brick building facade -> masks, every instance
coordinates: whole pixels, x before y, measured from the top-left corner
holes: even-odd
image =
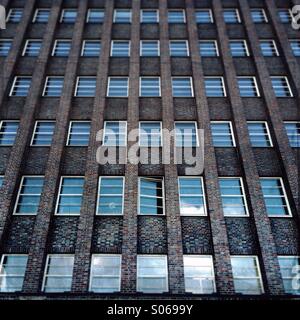
[[[0,299],[27,297],[62,298],[92,298],[149,297],[153,294],[170,298],[180,297],[214,299],[252,295],[260,297],[296,296],[300,291],[290,287],[293,262],[299,261],[300,252],[299,177],[300,115],[299,108],[300,78],[300,31],[292,28],[290,10],[299,1],[264,0],[39,0],[0,0],[8,15],[6,29],[0,31],[0,175],[3,179],[0,195],[0,254],[2,270],[0,274]],[[205,213],[183,214],[177,180],[184,177],[185,165],[167,164],[124,164],[99,165],[94,157],[100,144],[95,137],[107,122],[126,121],[128,132],[139,127],[139,122],[161,122],[163,128],[172,130],[175,123],[192,123],[205,131],[205,168],[202,176]],[[98,214],[99,177],[124,177],[122,214]],[[120,257],[119,274],[110,275],[119,283],[119,290],[108,292],[92,290],[92,257]],[[140,177],[162,179],[164,214],[141,214]],[[84,179],[78,214],[59,213],[62,177]],[[151,292],[138,265],[144,257],[165,257],[166,275],[158,280],[155,275],[149,278],[167,286],[161,293]],[[64,292],[54,293],[57,283],[51,285],[51,260],[57,257],[72,257],[71,275],[61,274]],[[70,123],[89,123],[89,139],[85,146],[70,143]],[[128,79],[127,96],[110,94],[109,79]],[[141,94],[141,78],[159,80],[160,94]],[[43,122],[52,127],[50,144],[39,143],[38,126]],[[175,95],[174,80],[190,78],[190,94]],[[40,193],[27,193],[26,184],[31,178],[43,178]],[[188,262],[189,258],[199,258],[194,267],[204,270],[191,276],[193,291],[188,284]],[[237,193],[227,201],[223,183],[227,189],[230,183],[239,184]],[[89,40],[92,50],[97,51],[96,41],[100,43],[99,54],[86,54],[83,47]],[[153,52],[157,43],[159,53],[144,54],[140,46],[148,45]],[[85,94],[86,86],[80,87],[80,79],[89,79],[88,90],[94,89],[92,94]],[[10,258],[23,265],[10,274]],[[64,80],[60,94],[51,94],[59,85],[59,76]],[[212,259],[209,266],[201,264],[201,258]],[[102,274],[102,284],[111,281]],[[229,127],[231,143],[226,145]],[[112,50],[113,43],[121,49]],[[32,201],[37,204],[32,213]],[[60,272],[67,272],[65,264]],[[251,134],[250,123],[255,127]],[[26,87],[26,78],[31,80]]]

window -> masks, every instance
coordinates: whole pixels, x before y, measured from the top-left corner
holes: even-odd
[[[114,23],[131,23],[132,14],[130,9],[115,9],[114,12]]]
[[[277,76],[271,76],[271,80],[273,89],[275,93],[276,97],[280,98],[285,97],[293,97],[293,92],[292,94],[291,88],[288,81],[287,77]]]
[[[256,256],[231,256],[231,261],[233,273],[235,292],[243,294],[254,295],[262,294],[264,292],[263,287],[258,259]]]
[[[157,177],[149,178],[151,177],[139,177],[139,209],[138,214],[143,215],[164,215],[164,183],[163,178]]]
[[[23,176],[21,180],[16,202],[14,209],[14,215],[36,215],[38,211],[38,208],[42,191],[44,181],[44,177],[40,176]]]
[[[125,41],[115,40],[111,42],[111,56],[123,57],[127,57],[130,56],[130,41]]]
[[[259,122],[249,121],[247,122],[248,126],[249,134],[252,147],[271,147],[273,146],[267,122]]]
[[[199,9],[201,10],[196,10],[195,14],[196,16],[196,22],[199,24],[206,24],[215,22],[213,20],[212,11],[209,9]]]
[[[55,121],[37,121],[35,124],[34,132],[32,137],[31,146],[50,146],[51,144],[55,126]]]
[[[158,147],[162,146],[161,131],[162,130],[161,126],[161,122],[154,122],[149,121],[145,122],[140,122],[139,125],[139,145],[143,147]]]
[[[205,84],[206,96],[209,97],[222,97],[226,96],[226,92],[225,88],[224,81],[223,77],[205,77]]]
[[[233,132],[232,123],[229,121],[212,121],[211,123],[211,127],[213,143],[214,147],[234,147],[236,146]]]
[[[205,201],[204,192],[203,177],[179,177],[178,180],[179,192],[180,214],[190,216],[203,216],[207,215],[206,205]]]
[[[125,121],[105,121],[104,124],[104,130],[103,145],[110,146],[126,146],[127,142],[127,122]]]
[[[198,146],[198,142],[197,127],[195,122],[175,122],[175,146],[178,147],[196,147]]]
[[[16,76],[14,79],[14,81],[10,92],[10,96],[18,96],[23,97],[27,96],[30,88],[32,77],[26,76]]]
[[[277,216],[284,217],[292,215],[283,182],[282,178],[260,178],[261,185],[265,203],[267,211],[267,214],[271,217]]]
[[[293,281],[298,273],[296,270],[300,264],[300,257],[296,256],[278,256],[279,266],[280,264],[280,269],[283,281],[285,292],[290,294],[299,295],[300,295],[300,288],[296,289],[297,288],[293,288]]]
[[[83,42],[82,51],[81,55],[87,57],[96,57],[100,56],[101,50],[101,42],[96,40],[84,40]]]
[[[249,56],[249,52],[247,44],[248,43],[244,40],[230,40],[229,44],[230,46],[231,53],[233,57],[238,57]]]
[[[3,184],[4,176],[1,175],[0,178],[0,188],[1,188]]]
[[[276,44],[274,40],[260,40],[260,45],[263,56],[269,57],[270,56],[279,56],[279,53]]]
[[[87,19],[87,23],[103,23],[104,19],[104,10],[102,9],[89,9],[88,12]]]
[[[167,258],[166,256],[152,255],[137,255],[137,291],[148,293],[160,293],[168,291],[168,273]]]
[[[19,121],[16,121],[8,120],[6,121],[0,121],[0,146],[10,146],[14,144],[17,133],[19,126]]]
[[[260,95],[255,77],[239,77],[237,78],[240,94],[241,97],[259,97]]]
[[[159,97],[161,96],[160,87],[160,77],[141,77],[140,80],[140,97]]]
[[[223,14],[224,19],[225,23],[230,24],[234,24],[241,23],[241,20],[240,15],[238,9],[224,9]]]
[[[80,215],[83,192],[84,181],[84,177],[61,177],[59,192],[57,199],[55,214],[58,215]]]
[[[290,40],[290,43],[294,56],[299,57],[300,57],[300,40]],[[0,50],[1,52],[1,48]]]
[[[110,97],[128,97],[128,77],[109,77],[108,81],[108,85],[107,96]]]
[[[251,9],[251,16],[254,23],[267,23],[268,21],[267,16],[265,10],[260,8],[255,8],[257,9]]]
[[[158,23],[159,21],[159,17],[158,10],[153,9],[149,9],[145,10],[146,9],[142,10],[141,11],[141,22],[144,23]]]
[[[56,40],[54,44],[53,50],[52,52],[52,56],[66,57],[70,55],[69,54],[71,49],[71,40]]]
[[[193,89],[192,78],[190,77],[172,77],[172,91],[173,97],[193,97],[194,93],[193,94]]]
[[[290,144],[291,147],[300,148],[300,122],[286,122],[284,123]]]
[[[279,9],[278,11],[278,15],[281,22],[285,24],[288,24],[292,22],[292,13],[290,9]]]
[[[19,254],[3,254],[1,258],[0,269],[0,292],[14,292],[21,291],[23,286],[28,257],[27,255]]]
[[[189,54],[188,41],[184,40],[173,40],[169,42],[170,50],[170,56],[181,57],[185,56],[189,56]]]
[[[96,77],[82,76],[78,77],[77,78],[77,82],[75,92],[75,96],[78,97],[93,97],[95,96],[96,84]]]
[[[36,9],[33,19],[32,23],[47,23],[50,15],[50,10],[48,9]]]
[[[185,290],[185,291],[190,292],[196,294],[210,294],[216,292],[215,280],[213,262],[212,256],[192,255],[183,255],[184,263]]]
[[[97,210],[96,215],[123,215],[124,199],[124,177],[110,177],[106,176],[104,177],[100,177],[99,180],[98,199],[97,206]]]
[[[200,56],[205,57],[212,57],[219,56],[217,41],[213,40],[202,40],[198,42]]]
[[[60,22],[63,23],[74,23],[76,22],[77,14],[77,10],[75,9],[63,9],[62,12]]]
[[[219,182],[221,194],[224,216],[249,216],[248,210],[243,183],[242,178],[233,178],[219,178]]]
[[[120,289],[121,281],[121,255],[101,254],[92,254],[91,270],[90,283],[90,287],[89,291],[102,293],[109,292],[119,292],[121,288]]]
[[[20,22],[23,14],[23,9],[17,8],[13,8],[9,10],[7,18],[7,22],[13,23],[17,23]]]
[[[180,23],[184,23],[186,22],[185,11],[183,10],[168,10],[168,22],[172,24]]]
[[[3,57],[8,56],[10,50],[12,45],[12,40],[8,39],[1,39],[0,42],[0,57]]]
[[[58,77],[52,76],[46,78],[45,87],[44,86],[43,96],[54,97],[60,97],[62,92],[64,80],[64,77]]]
[[[69,131],[68,135],[67,146],[88,146],[89,143],[90,131],[91,124],[90,121],[71,121],[70,124]]]
[[[73,273],[74,259],[74,255],[50,254],[47,258],[44,276],[43,282],[42,291],[49,292],[62,292],[71,291],[72,279]]]
[[[34,56],[32,57],[38,56],[41,48],[42,42],[42,40],[27,40],[24,47],[22,55],[25,56]]]
[[[140,55],[143,56],[151,57],[158,56],[160,55],[159,42],[158,40],[142,40],[140,43]]]

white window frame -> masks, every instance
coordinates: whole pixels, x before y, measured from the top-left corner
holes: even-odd
[[[89,287],[88,291],[98,293],[97,291],[92,290],[93,272],[93,267],[94,269],[93,262],[94,257],[115,257],[119,259],[119,281],[118,290],[116,291],[108,291],[107,293],[121,292],[121,285],[122,267],[122,254],[113,254],[109,253],[107,254],[92,254],[91,260],[90,277],[89,283]],[[105,275],[105,274],[101,277],[112,277],[109,275]],[[98,292],[101,293],[105,293],[103,292]]]
[[[16,138],[18,133],[20,122],[19,120],[0,120],[0,133],[4,122],[16,122],[18,123],[18,127],[15,135],[15,140]],[[11,146],[14,144],[1,144],[0,147]],[[1,136],[3,135],[2,133]]]
[[[48,19],[49,18],[51,13],[51,9],[47,8],[37,8],[35,11],[32,21],[32,23],[36,23],[36,19],[39,11],[43,10],[47,10],[49,11],[49,15]],[[44,22],[42,23],[46,23],[48,22]]]
[[[262,277],[261,269],[259,261],[258,256],[254,255],[232,255],[229,257],[234,258],[254,258],[256,262],[257,270],[259,278],[259,282],[261,287],[261,293],[259,294],[256,295],[259,296],[265,293],[264,286],[263,282]],[[232,277],[235,279],[257,279],[257,277],[250,277],[252,278],[246,277]]]
[[[194,96],[194,88],[193,77],[191,76],[173,76],[171,77],[172,85],[172,97],[175,98],[184,98],[188,99],[189,98],[193,98]],[[186,79],[188,78],[190,83],[191,95],[192,96],[174,96],[173,81],[173,79],[180,79],[178,78]]]
[[[287,215],[268,215],[269,218],[293,218],[293,214],[292,213],[290,204],[285,187],[282,177],[270,177],[260,176],[259,178],[263,180],[272,180],[276,179],[280,180],[280,182],[282,190],[286,205],[288,213]],[[268,195],[268,197],[272,197],[276,198],[280,197],[280,195],[274,196]],[[265,196],[263,193],[263,198],[265,198]]]
[[[212,11],[212,9],[208,8],[200,8],[195,10],[195,14],[197,14],[197,12],[206,12],[208,11],[210,15],[210,23],[214,23],[214,19]],[[197,19],[195,19],[197,24],[204,24],[206,23],[198,22],[197,23]]]
[[[77,76],[76,81],[75,89],[74,93],[74,97],[83,98],[94,98],[96,94],[97,78],[96,76]],[[96,80],[95,83],[95,95],[82,96],[78,96],[78,91],[80,78],[81,79],[83,78],[94,78]]]
[[[70,145],[70,141],[72,125],[75,121],[76,124],[77,122],[84,123],[90,123],[91,125],[91,121],[87,120],[70,120],[68,130],[68,135],[67,139],[66,146],[75,147],[88,147],[88,145]],[[90,133],[89,131],[89,135],[90,137]]]
[[[300,259],[300,255],[278,255],[277,257],[278,261],[286,259],[298,259],[298,260]],[[292,281],[293,280],[293,276],[291,277],[283,277],[282,270],[281,266],[280,265],[280,271],[282,278],[283,282],[285,281],[283,280],[288,280]],[[287,293],[287,292],[284,286],[284,291]],[[299,294],[295,294],[298,296],[299,296]],[[292,294],[290,293],[288,293],[288,294]]]
[[[18,78],[24,78],[31,79],[31,82],[29,87],[28,90],[27,97],[29,93],[31,88],[32,82],[32,76],[24,76],[20,75],[22,76],[15,76],[13,82],[13,83],[10,90],[9,96],[14,97],[18,97],[17,95],[12,95],[13,92],[15,87],[16,82]],[[19,96],[19,97],[23,97],[23,98],[26,96]]]
[[[169,48],[170,56],[173,57],[188,57],[190,56],[189,41],[187,40],[170,39],[169,42]],[[173,42],[178,42],[176,43],[181,42],[179,43],[185,42],[187,51],[187,54],[184,56],[175,56],[171,55],[171,43],[175,43]]]
[[[111,39],[110,48],[110,57],[124,58],[129,57],[130,57],[131,53],[131,40],[121,40],[113,39],[112,41]],[[113,55],[114,45],[115,42],[121,42],[128,43],[128,55],[126,56],[117,56]]]
[[[217,79],[215,78],[221,79],[222,87],[224,95],[222,96],[206,97],[209,98],[223,98],[227,97],[227,92],[225,84],[224,77],[222,76],[206,76],[205,75],[204,80],[207,79]]]
[[[287,130],[286,125],[289,124],[295,124],[297,129],[297,125],[298,123],[300,127],[300,121],[284,121],[285,130],[288,137],[289,143],[289,144],[291,147],[292,148],[297,148],[299,147],[292,146],[291,143]],[[300,138],[300,133],[299,135],[299,140]],[[298,134],[295,135],[298,136]],[[1,129],[1,124],[0,127]]]
[[[274,147],[273,142],[270,131],[269,126],[267,121],[247,121],[247,123],[263,123],[265,126],[267,132],[267,136],[270,144],[270,146],[266,147],[262,147],[254,146],[254,148],[270,148]],[[249,133],[249,138],[250,136],[250,131]]]
[[[148,255],[142,254],[138,254],[136,260],[137,261],[136,284],[137,292],[145,292],[140,290],[139,278],[142,276],[139,276],[138,271],[139,261],[139,257],[150,259],[153,257],[158,257],[162,258],[163,257],[165,259],[166,283],[165,291],[155,292],[152,294],[159,293],[169,292],[169,280],[168,263],[168,259],[167,255],[150,254]],[[149,276],[148,278],[153,278]],[[145,278],[145,276],[142,277]]]
[[[245,56],[248,57],[250,56],[250,54],[247,42],[245,39],[230,39],[229,41],[230,43],[235,42],[243,42],[246,54]],[[232,56],[235,58],[240,58],[244,56],[242,56]]]
[[[149,57],[147,58],[159,57],[160,55],[160,40],[152,40],[146,39],[148,40],[140,40],[140,57]],[[155,42],[153,41],[157,42],[158,46],[158,55],[156,56],[143,56],[142,53],[142,43],[145,42]]]
[[[188,258],[192,257],[199,258],[206,258],[210,260],[211,262],[212,277],[210,278],[209,279],[213,281],[213,287],[214,291],[210,294],[213,294],[217,292],[216,283],[215,272],[214,268],[214,264],[212,255],[208,255],[196,254],[197,255],[191,254],[185,254],[184,253],[183,258],[187,257]],[[190,291],[187,291],[185,290],[186,293],[197,294],[209,294],[204,292],[200,293],[194,293]],[[184,280],[185,282],[186,277],[184,271]],[[184,266],[184,270],[185,272],[185,264]],[[203,278],[206,279],[208,278]],[[201,279],[203,279],[202,277]]]
[[[110,76],[112,77],[108,77],[108,81],[107,88],[106,97],[109,98],[128,98],[129,94],[129,77],[127,76],[122,77],[120,76]],[[111,79],[124,79],[126,78],[127,80],[127,87],[126,96],[110,96],[109,94]]]
[[[180,216],[188,216],[192,217],[197,216],[208,216],[207,204],[206,199],[206,194],[204,185],[204,181],[203,176],[178,176],[177,182],[178,186],[178,190],[179,206]],[[181,210],[181,202],[180,197],[181,199],[180,188],[180,184],[179,182],[180,178],[189,179],[200,179],[201,183],[202,191],[203,202],[204,208],[204,214],[192,214],[182,213]],[[192,196],[194,197],[196,195],[192,195],[190,194],[188,195],[183,195],[186,196]]]
[[[214,148],[231,148],[236,147],[236,141],[234,132],[233,127],[232,121],[227,121],[223,120],[225,121],[212,121],[209,123],[214,124],[223,124],[221,123],[229,124],[230,134],[232,141],[232,146],[217,146]]]
[[[94,9],[98,10],[102,10],[104,12],[104,16],[103,20],[105,17],[105,10],[102,8],[92,8],[88,9],[88,10],[86,18],[86,23],[92,23],[90,22],[89,21],[91,13],[91,10],[96,10]],[[103,22],[99,22],[103,24],[104,20]]]
[[[249,79],[249,78],[253,79],[254,87],[256,91],[256,96],[246,97],[239,96],[242,98],[257,98],[261,97],[260,91],[258,85],[257,81],[256,76],[237,76],[237,79],[243,79],[241,78]],[[239,85],[238,86],[239,88]]]
[[[186,22],[186,13],[185,9],[180,9],[182,8],[177,9],[176,8],[172,9],[168,9],[167,16],[167,20],[169,16],[169,12],[174,11],[182,11],[183,13],[183,18],[184,18],[183,22],[170,23],[168,20],[168,24],[185,24]]]
[[[137,214],[140,216],[164,216],[166,215],[165,198],[165,180],[163,176],[161,177],[143,176],[139,176],[138,179],[138,200],[137,207],[138,205]],[[162,205],[163,213],[161,214],[143,214],[140,212],[140,208],[141,200],[140,202],[141,192],[141,179],[149,180],[153,181],[154,180],[161,180],[162,184]],[[147,195],[143,197],[155,198],[159,198],[160,197],[150,196]]]
[[[122,23],[120,24],[132,23],[132,9],[128,8],[115,8],[113,14],[113,23]],[[130,11],[130,21],[128,22],[118,22],[116,21],[117,11]]]
[[[12,8],[10,8],[7,15],[6,20],[6,22],[11,23],[17,23],[21,22],[22,18],[24,14],[24,8],[16,7]],[[9,21],[12,14],[13,10],[21,10],[22,12],[21,18],[19,22],[13,22]]]
[[[154,98],[161,97],[161,77],[159,76],[140,76],[139,79],[139,97],[144,98]],[[157,79],[158,77],[159,83],[159,95],[157,96],[142,96],[142,79],[146,79],[144,78],[150,78],[155,79],[153,78]]]
[[[33,144],[36,133],[36,131],[38,123],[49,122],[51,122],[55,124],[56,123],[55,120],[36,120],[34,126],[34,128],[30,144],[30,146],[35,147],[50,147],[51,145],[52,144],[48,145],[44,145],[38,144],[40,145],[35,145]],[[55,125],[54,128],[52,139],[53,138],[55,129]]]
[[[218,41],[214,39],[201,39],[203,40],[198,40],[198,43],[199,53],[202,58],[213,57],[219,57],[220,55],[218,44]],[[216,56],[201,56],[200,49],[200,45],[201,41],[202,43],[205,42],[214,42],[215,47],[216,51]]]
[[[223,197],[237,197],[237,196],[242,198],[244,202],[245,214],[241,215],[242,214],[236,215],[231,215],[225,214],[224,210],[223,209],[223,202],[222,204],[222,208],[224,217],[238,218],[239,217],[250,217],[249,209],[246,194],[245,189],[244,182],[242,177],[235,177],[237,176],[230,177],[232,176],[228,177],[220,176],[219,179],[219,181],[225,179],[238,179],[240,182],[241,189],[242,193],[241,195],[233,194],[228,195],[230,194],[223,195],[221,191],[221,187],[220,186],[221,199],[221,201]]]
[[[21,189],[23,185],[25,178],[45,178],[45,176],[41,175],[25,175],[23,176],[22,176],[19,184],[18,191],[14,206],[13,215],[18,216],[35,216],[39,213],[38,212],[34,213],[16,213],[17,206],[18,206],[21,193]],[[40,194],[29,194],[32,195],[37,195],[41,198],[43,191],[43,187],[45,186],[42,186],[42,189]],[[40,203],[40,201],[38,206],[39,208]]]
[[[81,175],[75,176],[70,176],[64,175],[60,177],[59,189],[58,187],[57,193],[55,209],[54,214],[56,216],[80,216],[80,213],[82,212],[76,213],[70,213],[66,214],[58,213],[59,201],[62,195],[61,193],[62,187],[62,185],[64,178],[83,178],[84,180],[84,176],[79,176]],[[84,185],[85,184],[83,184],[81,197],[83,201]],[[79,194],[69,194],[66,196],[79,196]],[[82,201],[81,204],[81,208],[80,212],[82,209]]]
[[[60,98],[60,96],[48,96],[48,95],[46,96],[45,94],[47,89],[48,79],[51,78],[59,78],[63,79],[62,89],[60,90],[62,90],[61,94],[63,92],[64,80],[64,76],[47,76],[45,80],[45,82],[42,95],[43,97],[54,98]]]
[[[6,257],[10,256],[27,257],[27,262],[25,266],[25,271],[23,277],[23,286],[24,284],[26,270],[28,263],[28,254],[9,253],[3,253],[0,260],[0,272],[3,270],[4,260]],[[0,293],[12,293],[19,292],[18,290],[16,291],[3,291]],[[20,274],[11,274],[10,272],[9,276],[20,277]],[[2,277],[4,276],[0,273],[0,279],[5,277],[6,276]],[[22,289],[21,287],[21,289],[20,292]]]
[[[263,42],[272,42],[272,43],[275,53],[274,57],[276,57],[280,56],[279,51],[277,47],[277,45],[274,39],[260,39],[259,41],[261,46],[262,41]],[[263,55],[263,52],[262,53]]]
[[[274,78],[280,79],[284,78],[287,85],[288,90],[290,94],[290,96],[282,97],[275,97],[278,98],[290,98],[294,97],[293,90],[292,92],[291,87],[287,76],[270,76],[271,79],[276,79]],[[272,85],[272,89],[273,89],[275,95],[276,95],[275,91]]]
[[[143,20],[143,12],[146,11],[156,11],[156,22],[150,22],[152,23],[159,23],[159,10],[154,8],[153,9],[151,8],[147,8],[145,9],[141,9],[140,16],[140,23],[145,23]],[[145,22],[147,23],[149,23],[149,22]]]
[[[46,278],[48,277],[47,272],[47,271],[49,264],[49,260],[51,256],[69,257],[74,257],[74,260],[76,260],[75,259],[74,254],[57,254],[53,253],[51,254],[47,254],[46,261],[44,268],[43,278],[41,291],[44,292],[45,292]],[[67,277],[64,275],[57,275],[53,277],[56,277],[61,278],[63,277]],[[72,278],[73,280],[74,273],[74,269],[75,261],[74,262],[73,267],[72,274]],[[56,293],[64,293],[60,291]],[[49,292],[54,294],[57,292]],[[54,276],[50,276],[52,277]],[[69,290],[68,292],[70,292]]]
[[[269,22],[268,19],[266,12],[264,8],[251,8],[251,19],[252,17],[252,11],[254,10],[258,10],[262,12],[264,18],[264,22],[263,23],[267,23]],[[252,20],[254,24],[258,24],[258,22],[254,22],[253,19]],[[261,23],[263,22],[259,22]]]
[[[162,121],[149,120],[145,121],[141,120],[143,121],[139,121],[139,142],[139,146],[143,148],[158,148],[163,146],[163,136]],[[141,142],[140,138],[141,134],[141,124],[144,123],[159,123],[160,125],[160,142],[159,146],[145,146],[141,145],[140,141]]]
[[[176,124],[179,123],[193,123],[195,127],[196,133],[196,146],[190,147],[192,146],[188,146],[188,148],[194,148],[199,147],[199,141],[198,130],[198,126],[197,121],[174,121],[174,131],[175,147],[178,148],[185,148],[187,147],[183,145],[181,146],[177,146],[176,141]]]
[[[97,216],[109,216],[111,217],[118,216],[116,217],[125,215],[124,214],[125,198],[125,176],[99,176],[98,180],[97,195],[96,211],[95,214]],[[122,213],[117,214],[105,213],[101,213],[98,211],[100,199],[101,194],[100,193],[101,182],[102,178],[115,179],[121,179],[123,180],[123,184],[122,189],[123,187],[122,200]],[[104,194],[107,196],[113,196],[116,194]]]
[[[288,24],[288,22],[282,22],[279,14],[279,11],[286,10],[289,14],[291,22],[293,21],[293,17],[294,17],[291,9],[287,8],[277,8],[278,17],[279,21],[283,24]]]
[[[51,54],[52,57],[58,57],[62,58],[67,57],[69,56],[56,56],[55,53],[57,46],[57,42],[62,41],[69,42],[71,44],[70,49],[71,51],[72,41],[73,40],[67,39],[56,39],[54,42],[53,48]]]
[[[89,40],[85,39],[87,40],[83,40],[82,44],[81,53],[81,57],[85,57],[89,58],[90,56],[86,56],[84,55],[85,47],[86,42],[92,42],[100,44],[100,48],[99,57],[101,53],[101,41],[99,40]],[[98,57],[96,56],[91,56],[93,57]]]
[[[43,42],[42,39],[27,39],[24,46],[22,53],[22,56],[26,56],[26,52],[29,42],[34,41],[40,41],[41,45],[40,50],[41,50]],[[39,57],[37,56],[39,55],[35,56],[35,57]]]
[[[127,145],[128,135],[127,128],[127,120],[107,120],[105,121],[104,122],[103,134],[102,141],[102,145],[108,147],[126,147]],[[125,141],[125,145],[112,145],[105,143],[106,132],[107,128],[107,124],[108,122],[112,122],[125,123],[125,137],[126,137]]]
[[[243,21],[241,21],[241,17],[239,11],[239,9],[237,8],[224,8],[223,10],[223,14],[226,11],[230,11],[234,10],[236,13],[237,19],[237,21],[238,19],[237,24],[239,24]],[[226,22],[224,18],[225,25],[226,24],[236,24],[236,22]]]
[[[67,22],[63,22],[64,15],[65,11],[75,11],[76,13],[76,17],[74,22],[68,23],[71,24],[71,23],[75,24],[76,20],[78,17],[78,12],[77,8],[65,8],[63,9],[62,9],[59,22],[61,23],[65,23]]]

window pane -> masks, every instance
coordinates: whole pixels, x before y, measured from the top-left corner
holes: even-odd
[[[274,92],[275,92],[276,97],[292,97],[292,93],[290,89],[289,83],[286,77],[271,77],[271,80]]]
[[[160,215],[164,214],[164,207],[163,184],[163,178],[140,178],[139,185],[139,214],[144,215]]]
[[[206,77],[205,80],[205,84],[206,96],[209,97],[224,97],[225,95],[225,89],[223,83],[223,81],[221,77],[209,77],[211,78]]]
[[[197,145],[197,128],[195,123],[191,122],[192,123],[182,122],[176,122],[175,125],[175,135],[176,135],[175,139],[175,143],[176,147],[196,147]]]
[[[101,42],[99,41],[89,41],[87,40],[83,42],[82,56],[91,57],[96,57],[100,56],[101,50]]]
[[[218,53],[216,41],[206,41],[202,40],[204,41],[199,41],[199,51],[201,56],[203,57],[207,57],[218,56]]]
[[[291,13],[289,9],[279,9],[278,11],[278,15],[281,22],[287,24],[291,23],[292,22],[292,18]]]
[[[290,42],[293,53],[296,57],[300,57],[300,40],[290,40]]]
[[[87,22],[90,23],[102,23],[104,19],[104,10],[102,9],[89,9],[88,13],[88,17]]]
[[[152,40],[154,41],[141,41],[141,56],[149,56],[147,57],[155,56],[159,56],[159,42],[156,40]]]
[[[42,42],[41,40],[28,40],[25,45],[25,47],[23,53],[24,56],[38,56],[41,48]]]
[[[185,14],[184,10],[169,10],[168,13],[168,22],[173,24],[174,23],[185,23]]]
[[[62,11],[61,22],[64,23],[75,23],[77,16],[77,10],[75,9],[65,9]]]
[[[249,56],[246,42],[242,40],[241,41],[237,40],[231,40],[229,44],[230,44],[230,47],[231,53],[233,57],[236,57]]]
[[[151,147],[157,147],[161,146],[161,123],[159,122],[141,122],[140,125],[139,142],[140,146]]]
[[[223,13],[225,23],[240,23],[240,19],[239,14],[237,9],[225,9]]]
[[[127,97],[128,95],[128,78],[111,78],[113,77],[109,78],[109,84],[108,91],[107,95],[110,97]]]
[[[95,96],[96,84],[96,77],[78,77],[77,86],[75,95],[78,97],[93,97]]]
[[[213,144],[216,147],[231,147],[235,146],[233,138],[233,133],[231,127],[230,122],[212,122],[211,125]]]
[[[36,124],[35,130],[32,141],[32,145],[37,146],[50,146],[51,144],[55,126],[55,122],[54,121],[48,122],[42,122],[38,121]]]
[[[12,45],[12,40],[0,40],[0,56],[4,57],[8,55]]]
[[[69,56],[70,51],[71,47],[71,41],[69,40],[57,40],[55,43],[54,48],[52,54],[54,56],[65,57]]]
[[[90,122],[72,121],[71,124],[67,145],[70,146],[88,146],[89,142],[90,132],[91,123]]]
[[[104,127],[104,133],[103,144],[109,146],[126,146],[127,138],[127,133],[126,131],[127,127],[126,122],[122,121],[118,122],[108,121],[106,121]]]
[[[251,9],[251,16],[254,23],[263,23],[267,22],[266,14],[265,13],[264,9]]]
[[[63,86],[64,78],[62,77],[47,77],[44,92],[44,96],[59,97],[61,96]]]
[[[188,56],[189,54],[188,45],[187,41],[170,41],[170,55],[173,56],[180,57],[184,56]]]
[[[238,77],[238,84],[241,98],[242,97],[258,97],[259,95],[258,89],[256,87],[255,77]]]
[[[272,146],[271,141],[271,140],[267,126],[267,124],[263,122],[248,122],[248,127],[250,139],[251,143],[253,147],[268,147]]]
[[[187,78],[179,77],[178,78],[174,77],[172,79],[172,89],[173,97],[193,97],[192,80],[191,78]]]
[[[21,21],[23,13],[23,9],[17,8],[14,8],[10,9],[8,13],[7,22],[12,23],[17,23]]]
[[[158,77],[141,77],[140,80],[140,96],[143,97],[159,97],[160,95],[160,78]]]
[[[117,23],[131,23],[131,10],[129,9],[116,9],[114,12],[114,22]]]
[[[300,146],[300,122],[285,122],[285,126],[291,147],[299,148]]]
[[[17,121],[4,121],[0,122],[0,145],[13,145],[16,137],[19,126],[19,122]]]
[[[270,40],[260,40],[260,44],[261,50],[263,54],[263,56],[278,56],[278,53],[276,45],[274,41]]]
[[[112,41],[111,46],[111,56],[123,57],[127,57],[129,56],[130,48],[129,41]]]
[[[300,295],[300,288],[296,288],[294,283],[293,282],[298,273],[297,271],[298,267],[300,264],[300,258],[296,256],[278,256],[278,259],[280,267],[281,274],[283,279],[285,292],[288,293],[296,295]]]
[[[31,82],[32,77],[15,77],[14,82],[12,89],[10,93],[11,96],[19,96],[23,97],[27,96],[30,88]]]
[[[158,18],[158,11],[156,10],[141,10],[141,22],[144,23],[157,23],[159,19]]]
[[[196,21],[198,24],[202,24],[211,23],[213,22],[212,15],[211,11],[208,9],[205,9],[201,10],[196,10],[195,15],[196,13]]]
[[[47,23],[50,15],[50,10],[48,9],[37,9],[35,15],[34,20],[33,18],[33,22],[38,23]]]

